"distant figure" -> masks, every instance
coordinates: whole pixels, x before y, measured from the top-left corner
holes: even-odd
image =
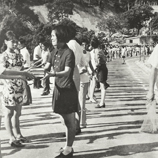
[[[121,50],[122,51],[121,54],[122,60],[122,64],[125,64],[125,59],[126,51],[127,51],[126,47],[123,46]]]

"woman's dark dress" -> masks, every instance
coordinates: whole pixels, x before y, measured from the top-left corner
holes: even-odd
[[[106,83],[108,74],[108,70],[106,64],[106,56],[105,56],[103,51],[101,50],[99,51],[98,49],[96,52],[96,68],[97,66],[96,70],[97,74],[96,73],[98,81],[102,83]]]
[[[52,57],[50,60],[51,66],[53,66],[54,71],[57,72],[63,71],[65,68],[65,66],[67,66],[71,68],[70,72],[68,76],[59,77],[55,77],[55,86],[53,95],[52,100],[52,106],[53,110],[55,113],[64,114],[68,114],[73,112],[77,112],[78,99],[78,95],[73,79],[73,73],[75,65],[75,57],[73,52],[69,49],[67,45],[66,45],[62,48],[53,50]]]

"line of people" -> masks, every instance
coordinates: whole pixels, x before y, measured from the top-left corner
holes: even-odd
[[[106,108],[105,102],[106,90],[110,85],[107,83],[108,71],[106,64],[106,56],[104,52],[105,48],[94,35],[89,42],[76,38],[76,32],[73,27],[60,24],[52,28],[51,35],[51,42],[54,50],[50,51],[50,45],[48,41],[43,40],[39,43],[40,49],[45,50],[41,56],[35,53],[38,59],[34,59],[33,66],[41,67],[44,75],[42,79],[48,87],[47,91],[48,93],[50,88],[49,79],[50,77],[54,77],[54,90],[52,98],[52,106],[53,112],[59,114],[61,117],[61,121],[66,128],[66,140],[65,145],[59,149],[60,154],[55,157],[58,158],[69,158],[73,157],[73,143],[75,139],[75,135],[81,133],[81,128],[85,128],[87,126],[86,117],[86,94],[89,98],[89,101],[95,103],[97,102],[94,96],[94,90],[96,86],[96,81],[99,82],[101,89],[101,98],[100,103],[95,108]],[[15,45],[16,41],[15,34],[11,31],[7,31],[5,35],[4,46],[5,44],[5,49],[0,58],[0,78],[3,82],[3,90],[1,91],[0,116],[4,115],[5,126],[9,137],[9,144],[13,147],[24,147],[24,142],[28,142],[27,138],[22,135],[20,128],[20,119],[22,107],[27,96],[25,93],[27,85],[27,79],[37,79],[31,72],[30,56],[25,46],[23,39],[19,39],[18,47],[21,53],[20,53]],[[152,66],[152,70],[147,99],[152,102],[154,98],[154,87],[157,75],[157,46],[156,46],[151,57],[150,57],[149,61]],[[45,88],[43,92],[45,92]],[[0,121],[1,123],[1,116]]]
[[[122,56],[129,57],[138,56],[142,57],[140,56],[149,56],[150,53],[151,55],[151,51],[152,52],[155,45],[156,44],[152,45],[144,45],[146,46],[142,45],[142,46],[140,45],[130,46],[130,43],[128,47],[128,44],[125,45],[119,45],[121,46],[115,45],[117,46],[111,45],[107,45],[106,47],[107,57],[107,61],[111,61],[117,58],[122,58]],[[126,53],[123,53],[124,52]],[[124,61],[123,62],[124,64]]]
[[[28,142],[27,138],[22,135],[20,129],[20,122],[19,118],[21,114],[22,106],[24,102],[24,92],[26,88],[27,78],[34,79],[34,86],[39,86],[35,88],[39,88],[41,80],[46,84],[42,95],[48,95],[50,88],[49,78],[54,76],[54,87],[52,99],[52,106],[53,112],[59,114],[61,117],[61,121],[66,127],[66,144],[60,149],[60,153],[56,158],[73,157],[73,150],[72,146],[75,138],[75,135],[81,133],[81,128],[87,127],[86,116],[86,106],[85,108],[86,97],[88,94],[91,102],[96,102],[94,95],[96,80],[100,83],[101,91],[101,101],[95,108],[105,108],[105,101],[106,89],[110,86],[107,82],[108,70],[106,64],[106,57],[102,49],[103,47],[97,37],[93,37],[89,43],[86,41],[75,38],[76,31],[73,27],[60,24],[52,28],[51,35],[51,42],[53,46],[53,50],[50,53],[50,49],[49,41],[41,40],[34,51],[34,62],[32,66],[27,58],[30,58],[26,49],[24,41],[19,39],[19,45],[20,53],[16,50],[14,45],[15,41],[15,34],[11,31],[6,32],[6,38],[4,43],[7,47],[0,58],[1,74],[5,79],[9,75],[9,79],[3,80],[4,84],[2,94],[2,105],[5,118],[5,126],[9,136],[9,145],[16,147],[24,147],[23,142]],[[44,74],[44,78],[36,78],[31,72],[31,68],[35,66],[38,67],[42,67]],[[43,54],[38,52],[42,47]]]

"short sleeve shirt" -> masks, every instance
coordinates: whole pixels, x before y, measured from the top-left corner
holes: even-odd
[[[35,47],[33,55],[33,60],[37,60],[39,59],[35,56],[38,55],[40,58],[42,54],[42,52],[40,46],[39,45]]]
[[[21,55],[22,53],[23,59],[26,63],[24,65],[25,68],[30,67],[30,55],[26,47],[20,50]]]
[[[64,46],[64,47],[57,50],[58,49],[54,49],[52,53],[52,57],[49,61],[55,72],[57,72],[64,71],[64,70],[66,66],[71,68],[71,71],[69,75],[67,76],[59,77],[55,77],[55,83],[58,87],[63,88],[72,88],[74,86],[73,77],[73,73],[75,65],[75,57],[73,51],[69,49],[67,45]]]
[[[48,60],[49,60],[51,55],[50,52],[51,51],[46,50],[48,51],[42,51],[42,64],[46,64]]]
[[[80,76],[78,67],[81,63],[83,50],[82,46],[79,45],[76,40],[72,39],[73,40],[70,40],[67,44],[69,48],[73,51],[75,58],[75,66],[74,70],[73,79],[75,83],[77,89],[79,92],[80,80]]]
[[[82,70],[83,67],[85,70],[85,67],[88,71],[89,63],[91,61],[91,57],[89,52],[87,52],[87,53],[82,55],[82,62],[80,66],[80,70]],[[80,74],[80,81],[81,83],[85,83],[89,82],[90,79],[88,73],[86,72],[82,74]]]
[[[149,58],[147,62],[153,67],[158,69],[158,44],[157,44],[154,49]]]
[[[70,40],[67,44],[70,49],[74,52],[75,58],[75,64],[78,65],[82,62],[81,61],[83,50],[82,46],[79,45],[76,41],[77,40]]]

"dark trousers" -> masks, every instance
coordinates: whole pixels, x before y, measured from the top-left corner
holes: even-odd
[[[40,81],[41,78],[40,77],[36,77],[34,80],[33,87],[36,88],[41,88],[42,87],[41,84],[41,79]],[[35,63],[37,60],[34,60]],[[39,64],[41,64],[40,62]],[[37,64],[37,66],[38,66],[38,65]]]
[[[50,88],[50,84],[49,77],[48,79],[44,79],[43,82],[43,92],[49,92]]]
[[[34,79],[33,87],[36,88],[41,88],[42,87],[41,84],[41,80],[40,79],[42,78],[38,77]]]

